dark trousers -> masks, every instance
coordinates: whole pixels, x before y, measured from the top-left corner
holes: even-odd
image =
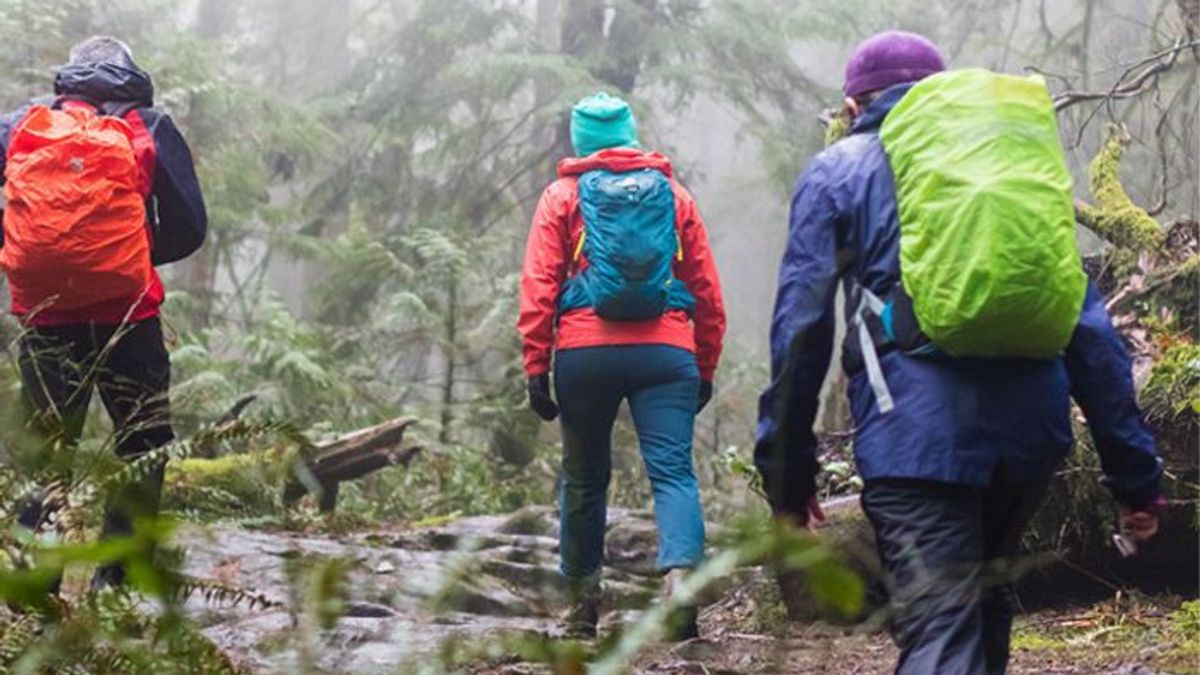
[[[19,339],[19,368],[34,430],[45,439],[43,468],[65,480],[61,473],[67,464],[55,449],[68,451],[75,446],[82,431],[93,391],[97,391],[115,427],[114,448],[119,457],[130,462],[174,440],[169,407],[170,365],[158,317],[130,325],[120,326],[88,324],[31,328]],[[156,516],[160,502],[164,469],[162,463],[150,467],[143,478],[111,494],[104,520],[102,536],[130,535],[136,518]],[[21,523],[32,529],[38,529],[51,512],[44,500],[22,510]]]
[[[988,488],[910,480],[890,479],[868,482],[861,501],[875,532],[877,548],[890,581],[892,633],[901,653],[896,672],[903,675],[967,675],[1004,673],[1007,667],[1014,601],[1011,572],[1004,563],[1017,552],[1020,538],[1045,491],[1045,483],[1016,484],[1001,468]]]

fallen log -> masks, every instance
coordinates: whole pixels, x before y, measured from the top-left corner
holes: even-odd
[[[360,478],[386,467],[401,465],[406,467],[423,448],[415,445],[407,446],[402,445],[405,432],[418,421],[414,418],[406,417],[356,432],[326,444],[318,449],[310,458],[294,468],[290,479],[285,483],[282,496],[284,504],[291,504],[310,493],[316,495],[321,513],[331,513],[335,508],[340,483]]]
[[[323,514],[335,510],[340,483],[361,478],[388,467],[406,466],[423,450],[418,444],[404,444],[405,433],[418,421],[405,416],[322,443],[301,452],[281,446],[252,452],[227,454],[216,457],[192,457],[168,464],[166,499],[172,508],[223,513],[253,511],[277,507],[276,497],[286,506],[290,506],[308,494],[314,495]],[[240,402],[222,421],[222,425],[239,423],[238,416],[248,402]]]
[[[1099,473],[1094,450],[1081,447],[1056,475],[1034,519],[1025,533],[1022,549],[1001,573],[1015,580],[1021,606],[1030,609],[1111,596],[1117,589],[1131,589],[1153,594],[1171,594],[1194,598],[1200,587],[1200,535],[1196,523],[1195,485],[1199,475],[1194,468],[1164,481],[1164,489],[1172,500],[1162,519],[1160,532],[1153,540],[1140,546],[1136,555],[1123,559],[1111,541],[1116,515],[1112,499],[1098,481]],[[838,497],[824,504],[827,522],[817,529],[820,537],[840,552],[843,562],[866,582],[866,605],[858,619],[865,618],[886,604],[889,591],[875,551],[873,532],[855,497]],[[790,621],[844,620],[821,610],[809,591],[803,572],[774,572]]]

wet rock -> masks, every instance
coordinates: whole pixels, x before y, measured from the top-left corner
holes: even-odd
[[[567,585],[564,578],[554,568],[543,564],[531,564],[504,560],[490,559],[483,562],[481,569],[484,573],[521,588],[556,594],[565,593]]]
[[[550,634],[566,597],[558,567],[557,527],[554,508],[527,508],[510,515],[465,518],[427,529],[324,537],[282,532],[249,531],[235,526],[183,527],[176,543],[188,552],[184,572],[195,578],[213,580],[260,596],[269,605],[211,604],[194,597],[185,605],[188,613],[202,623],[204,634],[252,671],[295,672],[303,666],[296,616],[286,568],[301,559],[341,558],[356,561],[349,571],[350,596],[345,615],[308,655],[320,669],[331,672],[390,672],[421,664],[421,658],[452,642],[462,644],[491,639],[499,633]],[[660,578],[653,568],[656,536],[649,514],[612,510],[606,553],[614,562],[605,572],[606,604],[623,623],[631,620],[656,597]]]
[[[556,510],[549,507],[534,507],[522,508],[511,515],[508,520],[501,525],[500,530],[503,534],[530,535],[548,537],[557,537],[558,529],[556,518]]]
[[[606,565],[635,574],[648,576],[656,573],[655,564],[657,553],[657,530],[653,521],[637,518],[619,518],[610,522],[605,541],[605,553]]]
[[[348,606],[344,615],[351,618],[384,618],[394,616],[398,613],[388,606],[376,603],[368,602],[352,602]]]
[[[436,611],[448,611],[487,616],[512,617],[533,616],[538,615],[530,603],[495,582],[495,580],[484,577],[481,582],[465,580],[454,584],[435,600],[434,607]]]

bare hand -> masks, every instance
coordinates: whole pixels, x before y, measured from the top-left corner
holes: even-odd
[[[1119,507],[1119,530],[1122,535],[1135,542],[1140,543],[1148,541],[1159,531],[1159,515],[1143,511],[1132,511],[1123,507]]]
[[[782,513],[777,515],[777,519],[782,523],[788,524],[800,529],[815,533],[818,525],[827,519],[818,500],[814,495],[809,501],[806,508],[806,512],[802,514],[794,513]]]
[[[807,507],[808,511],[808,516],[806,524],[806,528],[811,532],[815,532],[818,526],[826,521],[826,517],[820,503],[815,495],[809,502]]]

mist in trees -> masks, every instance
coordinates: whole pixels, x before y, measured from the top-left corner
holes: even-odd
[[[175,379],[173,400],[182,436],[205,432],[241,397],[256,396],[245,416],[263,430],[323,439],[410,415],[422,420],[412,433],[425,451],[404,475],[366,479],[340,495],[346,510],[365,518],[406,520],[506,511],[554,501],[557,431],[542,427],[527,408],[515,321],[520,265],[533,207],[560,159],[571,154],[568,121],[572,103],[601,89],[630,99],[641,122],[644,146],[668,153],[706,218],[724,283],[731,325],[715,403],[698,421],[697,462],[713,519],[729,518],[762,506],[746,483],[758,398],[767,378],[767,334],[791,188],[806,161],[822,148],[830,110],[841,106],[842,65],[855,43],[881,29],[900,28],[922,33],[943,47],[952,67],[976,66],[1044,76],[1061,109],[1059,120],[1081,207],[1106,208],[1095,188],[1093,161],[1116,133],[1124,140],[1113,168],[1128,199],[1164,227],[1200,216],[1200,9],[1184,0],[0,0],[0,103],[6,111],[48,93],[71,44],[92,34],[112,34],[127,41],[156,82],[156,103],[173,117],[191,143],[210,211],[210,238],[197,256],[163,271],[169,294],[165,308]],[[1160,416],[1193,431],[1200,392],[1191,358],[1170,350],[1195,345],[1196,250],[1156,257],[1139,272],[1133,261],[1148,260],[1094,220],[1079,230],[1084,251],[1106,261],[1112,297],[1130,284],[1119,309]],[[241,488],[217,481],[188,489],[189,507],[245,517],[235,500],[260,498],[272,464],[259,462]],[[642,508],[650,500],[629,429],[618,429],[614,504]],[[208,458],[241,455],[286,441],[236,437],[209,438]],[[834,381],[822,422],[838,446],[849,423]],[[827,493],[853,492],[853,468],[846,460],[823,478]],[[0,325],[6,344],[21,330],[13,319]],[[88,436],[98,446],[107,429],[93,419]],[[1181,458],[1194,449],[1185,435],[1176,441]],[[5,371],[2,387],[15,389],[15,374]]]
[[[195,146],[213,216],[212,238],[199,257],[172,271],[172,309],[181,342],[182,396],[202,407],[260,387],[278,410],[346,427],[387,410],[416,409],[438,424],[440,441],[475,441],[481,418],[516,405],[514,281],[532,202],[568,149],[565,112],[576,98],[601,88],[632,97],[647,131],[647,145],[671,152],[707,217],[731,299],[733,364],[760,365],[788,188],[807,158],[821,145],[820,111],[839,104],[840,67],[854,42],[886,26],[916,30],[945,45],[953,65],[1044,72],[1053,90],[1103,92],[1141,59],[1167,48],[1187,29],[1174,2],[1019,1],[975,3],[695,1],[381,2],[82,2],[11,2],[3,6],[4,102],[10,107],[44,92],[52,70],[73,40],[100,31],[126,37],[157,79],[159,103],[176,117]],[[1063,134],[1084,196],[1086,166],[1103,140],[1104,122],[1123,121],[1133,137],[1121,173],[1132,199],[1167,216],[1196,212],[1195,123],[1195,69],[1183,66],[1155,76],[1155,91],[1073,107],[1063,118]],[[744,435],[750,408],[729,411]]]

